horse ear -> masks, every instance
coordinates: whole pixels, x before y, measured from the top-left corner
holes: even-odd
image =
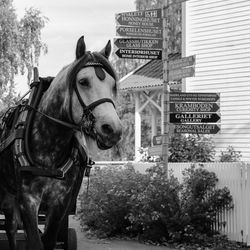
[[[100,51],[100,55],[101,54],[108,59],[111,53],[111,44],[110,40],[109,40],[105,47],[106,48],[104,48]]]
[[[78,59],[84,55],[86,51],[86,47],[84,39],[84,36],[81,36],[78,40],[76,48],[76,59]]]

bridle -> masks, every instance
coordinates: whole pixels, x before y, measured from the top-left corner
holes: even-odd
[[[112,99],[108,98],[102,98],[96,101],[95,101],[88,105],[85,104],[78,90],[76,82],[75,82],[73,86],[73,88],[75,92],[79,102],[82,108],[82,115],[80,123],[78,125],[80,129],[81,132],[86,132],[84,133],[95,138],[96,136],[96,132],[94,129],[95,124],[96,120],[95,117],[92,112],[96,107],[103,103],[108,102],[113,104],[114,108],[116,108],[114,103]],[[90,67],[94,67],[96,75],[100,80],[104,80],[105,78],[105,73],[103,70],[104,66],[101,63],[97,62],[87,62],[82,68]],[[72,109],[72,98],[70,98],[70,115],[71,121],[75,121],[73,120]]]

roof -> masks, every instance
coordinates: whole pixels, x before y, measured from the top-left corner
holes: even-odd
[[[121,77],[119,88],[121,90],[138,90],[150,88],[162,88],[163,84],[163,65],[162,60],[152,60],[142,65],[122,78]],[[178,53],[174,53],[176,54],[170,54],[169,57],[170,60],[174,60],[180,58],[180,54]]]

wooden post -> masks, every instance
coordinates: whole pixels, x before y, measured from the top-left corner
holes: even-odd
[[[141,122],[140,105],[140,97],[138,92],[134,93],[135,101],[135,161],[139,161],[140,160],[140,156],[139,149],[141,146]]]
[[[166,171],[166,175],[168,179],[168,161],[169,139],[169,98],[170,100],[169,94],[168,77],[169,74],[168,65],[168,18],[167,11],[169,2],[168,0],[164,0],[163,5],[162,11],[163,25],[163,51],[162,55],[163,65],[163,114],[164,112],[163,119],[163,134],[162,153],[163,163]]]

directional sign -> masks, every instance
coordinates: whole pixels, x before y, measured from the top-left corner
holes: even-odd
[[[177,133],[200,134],[216,134],[220,131],[220,127],[218,125],[214,124],[175,124],[174,128],[174,132]]]
[[[170,113],[170,123],[215,123],[220,120],[220,116],[216,113]]]
[[[159,136],[153,136],[153,145],[161,145],[162,143],[162,135],[157,135]]]
[[[135,58],[140,59],[161,59],[162,57],[162,51],[160,50],[145,50],[137,49],[139,50],[133,49],[119,49],[115,52],[118,57],[122,58],[126,58],[135,59]]]
[[[141,11],[127,12],[116,14],[116,21],[118,25],[132,26],[149,27],[157,27],[162,28],[162,10],[160,9],[155,9],[153,10],[147,10]]]
[[[170,4],[177,4],[188,1],[186,0],[172,0],[172,3]]]
[[[191,66],[195,64],[195,55],[187,57],[185,57],[180,59],[174,60],[169,61],[168,64],[168,68],[169,70],[180,69],[186,67]]]
[[[175,103],[170,103],[170,112],[217,112],[219,109],[220,108],[218,104],[216,103],[192,103],[190,102],[186,103],[182,103],[179,102]]]
[[[183,78],[190,77],[194,76],[195,72],[195,69],[192,67],[188,67],[190,68],[184,68],[172,70],[169,71],[169,78],[170,82],[172,80],[181,80]]]
[[[115,40],[114,38],[114,43],[118,48],[137,49],[155,49],[162,50],[163,41],[160,39],[143,39],[133,38],[135,39],[129,38],[116,38]]]
[[[161,156],[162,154],[162,145],[156,145],[158,146],[149,147],[148,150],[148,155],[151,156]]]
[[[219,99],[220,98],[220,94],[218,93],[203,93],[195,92],[197,93],[187,92],[175,92],[177,93],[172,92],[171,94],[170,92],[170,102],[217,102]]]
[[[118,36],[133,37],[150,38],[157,38],[162,39],[162,29],[152,28],[136,27],[122,26],[118,26],[116,29],[116,33]]]

